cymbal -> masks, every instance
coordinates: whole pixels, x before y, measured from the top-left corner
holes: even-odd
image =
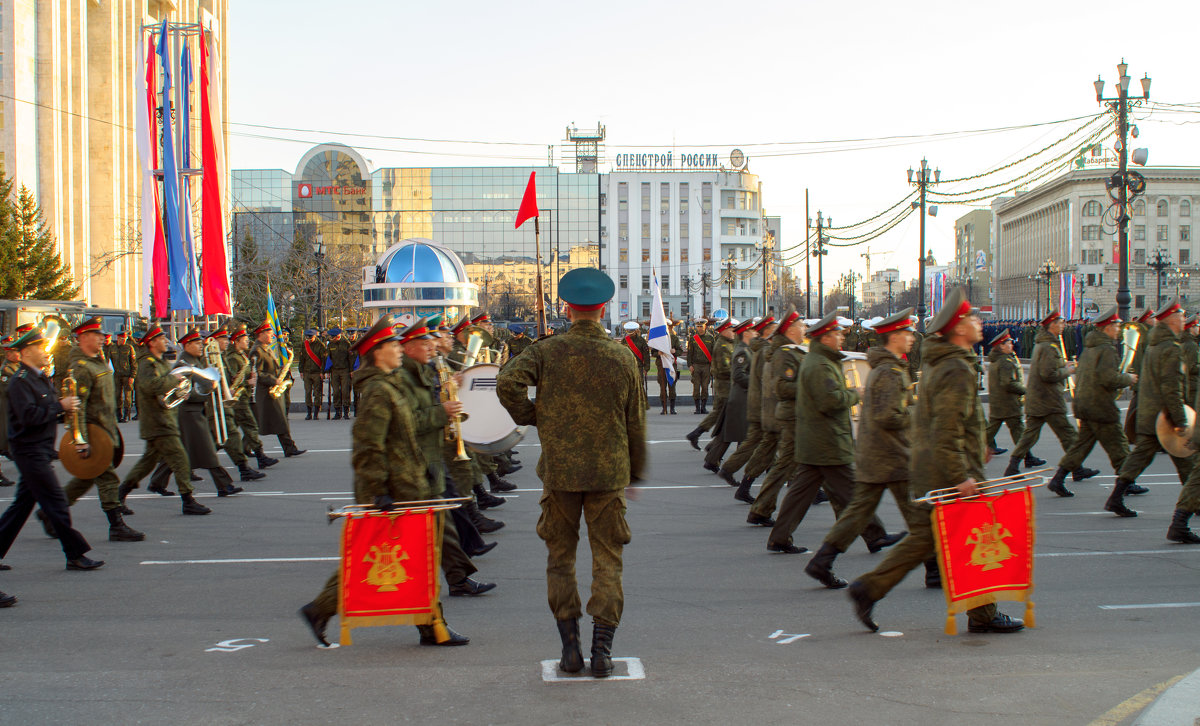
[[[1186,419],[1186,425],[1183,433],[1176,433],[1174,426],[1168,419],[1165,412],[1160,412],[1156,421],[1156,431],[1159,442],[1163,449],[1172,456],[1183,458],[1189,457],[1197,452],[1191,442],[1196,418],[1196,411],[1185,403],[1184,408]]]

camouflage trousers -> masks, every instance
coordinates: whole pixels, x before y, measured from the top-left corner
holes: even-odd
[[[484,477],[496,472],[498,468],[494,456],[490,454],[483,454],[476,451],[471,454],[476,461],[481,476]]]
[[[241,439],[243,451],[247,456],[261,450],[263,445],[258,432],[258,425],[252,409],[248,401],[238,400],[233,408],[233,418],[237,428],[241,430]]]
[[[1098,441],[1108,455],[1113,471],[1119,471],[1124,461],[1130,452],[1129,445],[1122,427],[1118,422],[1102,423],[1080,420],[1078,432],[1074,445],[1068,449],[1059,463],[1059,467],[1064,468],[1068,471],[1073,471],[1081,466]]]
[[[732,475],[748,463],[762,441],[763,433],[760,421],[749,420],[747,424],[746,434],[733,454],[721,465],[721,469]]]
[[[342,408],[349,407],[351,403],[350,371],[345,369],[333,369],[330,375],[330,383],[332,391],[333,404],[336,410]]]
[[[160,462],[166,465],[174,475],[176,484],[180,494],[190,494],[194,491],[191,482],[191,469],[189,459],[178,435],[157,437],[145,441],[146,449],[142,456],[124,478],[123,483],[136,487]]]
[[[69,506],[73,504],[94,486],[96,487],[102,510],[109,511],[120,507],[118,491],[120,484],[120,480],[113,467],[109,466],[104,472],[92,479],[84,480],[74,477],[68,482],[64,490]]]
[[[1022,416],[1016,416],[1007,418],[991,419],[988,424],[986,438],[988,445],[993,449],[1001,448],[996,443],[996,435],[1003,426],[1007,425],[1011,440],[1015,446],[1020,440],[1025,430],[1024,420]]]
[[[1125,459],[1117,473],[1117,478],[1131,482],[1136,481],[1137,477],[1149,466],[1156,454],[1163,451],[1156,434],[1146,434],[1138,433],[1135,439],[1133,449]],[[1194,457],[1182,458],[1171,456],[1171,460],[1175,467],[1181,483],[1187,482],[1191,477],[1194,467]]]
[[[795,473],[780,505],[776,523],[768,538],[768,545],[783,545],[792,543],[792,535],[805,516],[819,489],[825,492],[835,513],[839,517],[848,506],[854,494],[854,467],[850,465],[830,466],[820,466],[798,463],[795,467]],[[853,534],[862,536],[864,542],[868,544],[886,535],[886,531],[878,517],[872,514],[867,523]]]
[[[760,442],[744,469],[744,476],[751,479],[755,479],[771,468],[776,456],[780,434],[776,432],[766,431],[764,428]]]
[[[547,577],[548,602],[556,620],[575,619],[581,616],[581,604],[575,572],[581,513],[586,522],[592,558],[592,577],[591,592],[586,611],[597,623],[618,626],[623,610],[622,549],[631,539],[631,532],[625,517],[626,507],[624,490],[592,492],[568,492],[546,489],[540,500],[542,512],[536,527],[537,534],[545,541],[548,550]]]
[[[881,600],[912,570],[922,566],[926,561],[935,556],[935,548],[932,527],[931,511],[928,506],[915,505],[915,515],[912,521],[908,521],[909,533],[904,539],[889,549],[883,561],[872,571],[857,578],[865,587],[868,595],[872,600]],[[996,616],[997,608],[994,603],[969,610],[967,614],[970,621],[981,624],[989,622]]]
[[[1010,455],[1014,459],[1022,459],[1028,454],[1039,439],[1043,425],[1049,425],[1058,439],[1063,450],[1068,452],[1074,444],[1077,433],[1066,414],[1062,413],[1057,413],[1046,416],[1026,416],[1026,429]]]
[[[693,400],[698,404],[706,404],[708,399],[708,391],[711,374],[711,365],[707,363],[703,364],[697,364],[693,366],[691,375]]]
[[[305,389],[305,406],[319,411],[324,403],[324,382],[322,374],[318,373],[304,373],[303,378]]]
[[[672,383],[668,383],[665,373],[660,364],[658,369],[657,376],[661,405],[664,413],[668,411],[668,405],[673,406],[676,399],[676,387],[678,379]]]
[[[835,524],[826,536],[824,542],[833,546],[840,552],[845,552],[854,541],[872,521],[885,491],[891,492],[905,522],[911,531],[914,526],[914,521],[922,516],[915,508],[910,498],[908,480],[880,483],[857,482],[853,496],[849,504],[838,516]]]
[[[132,378],[128,376],[119,376],[115,377],[117,405],[117,413],[123,415],[132,411],[134,404],[134,388],[130,386]]]
[[[751,509],[752,514],[769,519],[776,509],[778,494],[782,487],[793,475],[795,470],[794,449],[794,421],[782,419],[779,423],[781,430],[776,435],[778,442],[774,462],[770,468]]]

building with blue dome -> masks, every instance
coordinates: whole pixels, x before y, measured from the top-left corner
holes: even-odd
[[[409,238],[398,242],[383,253],[375,267],[364,268],[363,304],[373,321],[388,313],[404,320],[440,314],[451,320],[455,320],[470,312],[471,308],[479,305],[479,286],[469,281],[461,259],[451,250],[427,238]]]

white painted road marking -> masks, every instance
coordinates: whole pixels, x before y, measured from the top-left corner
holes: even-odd
[[[811,634],[791,634],[785,633],[781,630],[778,630],[769,636],[769,639],[779,639],[776,644],[789,644],[803,638],[810,637]]]
[[[223,652],[228,653],[235,652],[239,650],[254,647],[256,644],[269,642],[269,639],[261,638],[239,638],[237,639],[231,639],[219,642],[213,647],[205,649],[205,652]],[[244,642],[246,641],[257,641],[255,642]]]
[[[1178,546],[1170,549],[1123,551],[1090,551],[1068,552],[1035,553],[1035,557],[1056,557],[1089,556],[1130,555],[1195,553],[1200,552],[1200,549],[1180,547]]]
[[[641,680],[645,678],[645,669],[639,657],[614,657],[611,659],[614,664],[623,663],[627,664],[627,675],[614,675],[604,678],[596,678],[591,676],[590,672],[586,668],[578,674],[563,674],[558,671],[558,660],[541,660],[542,676],[543,681],[548,682],[600,683],[611,681]]]
[[[1176,608],[1183,608],[1200,607],[1200,602],[1178,602],[1176,603],[1154,603],[1138,604],[1116,605],[1103,605],[1097,606],[1101,609],[1110,610],[1145,609]]]
[[[317,562],[332,561],[338,561],[340,557],[332,556],[330,557],[295,557],[273,558],[242,558],[220,559],[179,560],[167,561],[141,561],[139,565],[171,565],[194,564],[248,564],[271,563]]]

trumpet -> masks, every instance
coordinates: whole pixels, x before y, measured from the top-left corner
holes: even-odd
[[[83,430],[80,418],[80,410],[78,405],[65,420],[66,422],[67,433],[71,436],[72,441],[76,446],[86,445],[86,441],[83,435]],[[75,378],[69,374],[64,378],[61,391],[63,397],[77,397],[77,382]]]
[[[977,488],[981,493],[986,492],[990,494],[1000,494],[1004,491],[993,491],[1012,485],[1025,485],[1032,489],[1046,484],[1045,479],[1039,475],[1051,470],[1048,468],[1021,474],[984,481],[978,484]],[[946,488],[930,490],[925,496],[913,500],[914,503],[935,504],[947,502],[962,498],[955,486]],[[1039,482],[1034,484],[1027,484],[1034,481]],[[964,497],[969,499],[974,497]]]
[[[440,401],[458,401],[457,386],[450,368],[446,364],[444,356],[438,355],[436,359],[436,368],[438,373],[440,385]],[[445,432],[445,440],[450,441],[456,441],[456,452],[455,461],[466,461],[471,458],[466,453],[462,435],[461,424],[465,414],[460,413],[451,416]]]
[[[280,365],[279,378],[277,381],[269,390],[271,397],[276,399],[280,398],[293,382],[289,375],[292,363],[294,359],[294,355],[291,349],[284,347],[282,348],[284,358]]]
[[[1062,355],[1065,362],[1069,363],[1070,361],[1067,357],[1065,351],[1065,345],[1061,333],[1058,337],[1058,344],[1059,350]],[[1074,383],[1073,376],[1068,375],[1066,379],[1066,385],[1068,393],[1073,397],[1074,395]]]
[[[214,439],[217,446],[222,446],[228,437],[227,422],[225,418],[224,405],[225,401],[232,400],[225,378],[225,369],[219,346],[215,339],[210,338],[204,345],[204,356],[210,367],[218,371],[218,381],[210,394],[213,411],[213,427]]]

